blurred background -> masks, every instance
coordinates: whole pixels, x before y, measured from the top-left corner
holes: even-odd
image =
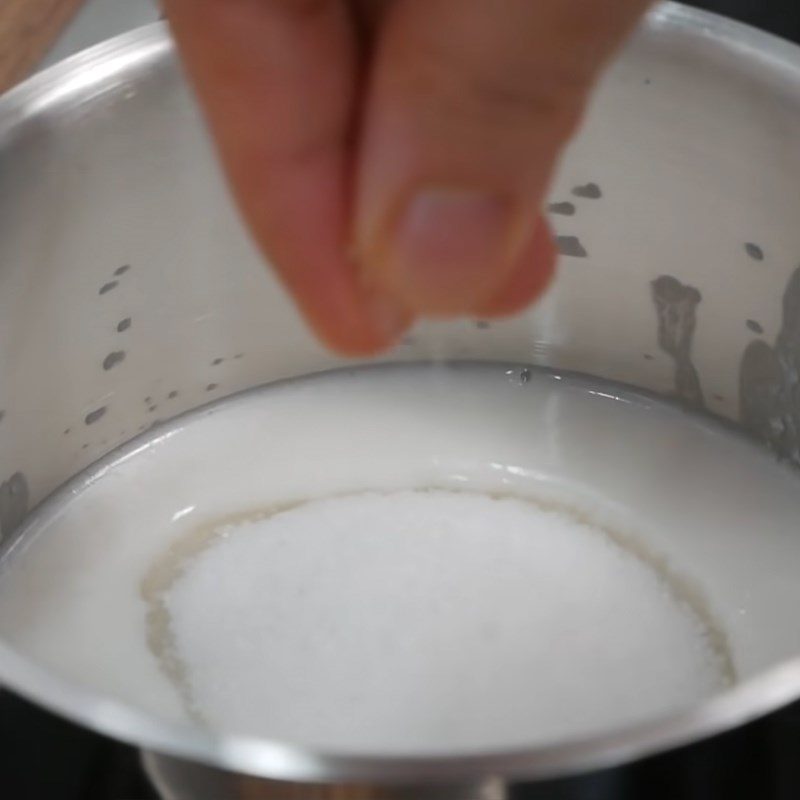
[[[620,775],[602,775],[520,793],[517,800],[800,800],[800,703],[734,734],[720,737],[695,750],[689,770],[676,771],[674,758],[669,754],[647,760]],[[87,732],[44,712],[0,689],[0,796],[18,800],[155,800],[141,772],[136,751]],[[161,14],[155,0],[0,0],[0,91],[33,72],[111,36],[157,20]],[[800,0],[700,0],[688,4],[736,18],[800,44]]]

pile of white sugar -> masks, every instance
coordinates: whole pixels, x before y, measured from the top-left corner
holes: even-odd
[[[446,491],[400,491],[384,494],[359,494],[316,500],[266,518],[228,527],[190,562],[165,596],[174,641],[195,707],[214,729],[363,752],[426,752],[536,744],[596,732],[657,716],[706,696],[722,686],[719,665],[701,622],[650,566],[613,541],[603,530],[525,501]]]

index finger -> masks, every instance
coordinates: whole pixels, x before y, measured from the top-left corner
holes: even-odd
[[[382,298],[366,296],[359,285],[355,268],[348,258],[349,146],[355,101],[356,60],[355,43],[349,12],[343,0],[165,0],[164,6],[184,60],[210,124],[238,204],[258,244],[271,260],[311,325],[322,339],[340,351],[356,354],[371,352],[385,347],[405,324],[405,315]]]

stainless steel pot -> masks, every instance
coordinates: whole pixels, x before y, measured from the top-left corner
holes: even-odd
[[[0,100],[0,521],[6,546],[24,513],[69,477],[148,426],[217,397],[268,381],[340,364],[314,342],[255,252],[234,213],[164,28],[156,24],[98,46],[30,80]],[[553,188],[551,212],[563,256],[557,282],[542,303],[521,319],[488,325],[460,322],[421,327],[390,359],[427,358],[432,336],[449,357],[535,363],[594,374],[671,396],[740,425],[797,467],[800,458],[800,51],[782,41],[714,16],[667,4],[656,8],[604,80],[580,138],[572,145]],[[533,750],[468,757],[399,759],[312,752],[279,742],[222,738],[166,723],[63,680],[0,641],[0,679],[5,685],[78,722],[144,748],[150,773],[166,798],[500,798],[538,787],[540,780],[625,762],[738,727],[800,696],[800,661],[785,653],[768,668],[728,692],[684,714],[585,741]]]

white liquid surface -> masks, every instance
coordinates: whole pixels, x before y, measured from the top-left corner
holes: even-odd
[[[186,719],[220,730],[362,753],[452,752],[543,744],[597,733],[679,710],[725,687],[734,672],[749,675],[800,649],[797,626],[787,620],[787,600],[797,601],[800,501],[797,478],[739,439],[679,411],[588,384],[534,373],[521,383],[519,373],[488,365],[446,371],[412,367],[341,373],[290,383],[245,395],[193,417],[101,472],[92,483],[40,514],[38,535],[11,554],[0,577],[0,634],[23,654],[69,679],[168,719]]]

